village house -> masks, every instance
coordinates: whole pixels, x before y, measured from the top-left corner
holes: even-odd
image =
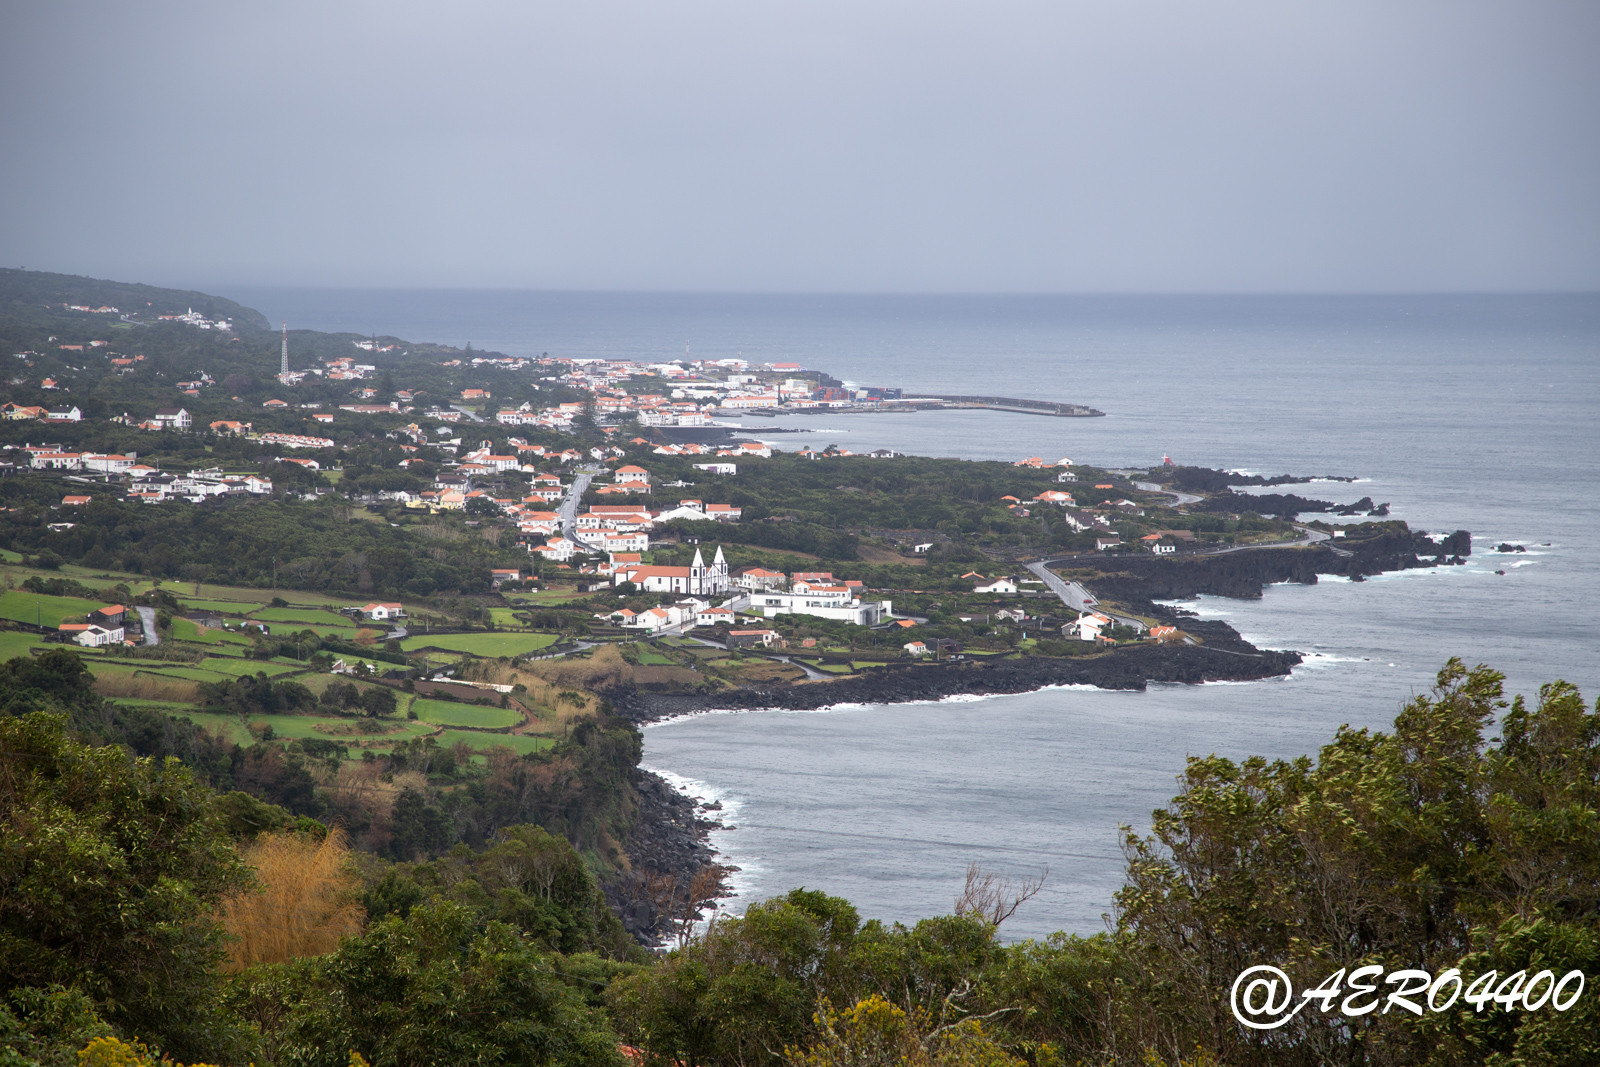
[[[406,617],[402,604],[387,602],[374,602],[363,606],[360,610],[364,618],[375,621],[388,621]]]
[[[192,426],[192,417],[186,409],[180,408],[165,408],[156,411],[151,420],[164,430],[188,431]]]
[[[577,547],[572,541],[563,537],[552,536],[543,544],[529,550],[547,560],[564,563],[571,559]]]
[[[124,642],[121,629],[111,630],[101,626],[89,623],[64,623],[59,626],[59,633],[78,644],[87,647],[101,647]]]
[[[1112,620],[1109,616],[1096,612],[1080,614],[1079,619],[1062,627],[1063,636],[1067,636],[1069,632],[1074,632],[1081,641],[1093,641],[1101,639],[1103,630],[1109,629],[1112,625]]]
[[[747,566],[734,571],[732,576],[734,583],[738,588],[751,591],[781,590],[787,583],[787,578],[784,573],[756,566]]]
[[[974,593],[985,593],[1014,594],[1018,592],[1018,588],[1014,580],[1008,577],[1002,577],[989,581],[983,581],[974,586]]]
[[[617,469],[615,473],[615,483],[619,485],[635,484],[648,485],[650,481],[649,471],[635,465],[625,465]]]
[[[781,636],[776,632],[769,629],[743,629],[728,631],[728,645],[733,648],[769,647],[782,643]]]

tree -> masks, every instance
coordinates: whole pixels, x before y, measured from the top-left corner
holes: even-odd
[[[69,739],[63,715],[35,712],[0,720],[0,878],[0,992],[57,986],[83,990],[109,1022],[181,1054],[217,1050],[215,966],[221,957],[220,930],[210,912],[222,896],[243,886],[249,878],[230,842],[211,793],[175,760],[132,759],[116,746],[94,748]]]
[[[1551,1051],[1541,1062],[1600,1063],[1600,1014],[1589,1000],[1570,1012],[1375,1013],[1357,1018],[1306,1010],[1278,1031],[1248,1034],[1232,1020],[1226,996],[1219,996],[1247,966],[1270,962],[1287,972],[1296,989],[1311,989],[1335,973],[1372,963],[1441,972],[1456,966],[1470,979],[1487,971],[1592,968],[1600,950],[1600,844],[1600,713],[1587,713],[1571,685],[1544,686],[1537,708],[1505,703],[1499,673],[1450,660],[1433,690],[1404,706],[1391,733],[1343,729],[1314,761],[1192,759],[1180,795],[1153,817],[1151,838],[1127,834],[1128,884],[1117,896],[1120,929],[1142,980],[1126,1028],[1153,1046],[1175,1049],[1201,1044],[1226,1062],[1252,1064],[1511,1062],[1521,1048]],[[1485,739],[1485,729],[1503,711],[1503,740],[1497,748]]]
[[[475,931],[472,913],[461,905],[437,899],[375,923],[364,936],[347,939],[333,955],[254,970],[236,988],[232,1003],[263,1029],[270,1061],[317,1067],[346,1067],[349,1050],[356,1050],[372,1063],[411,1067],[439,1064],[491,1063],[535,1067],[622,1067],[614,1038],[600,1013],[586,1006],[583,997],[562,979],[559,959],[546,956],[508,924],[492,922]]]

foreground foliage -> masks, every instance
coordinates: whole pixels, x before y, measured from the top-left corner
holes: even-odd
[[[1451,661],[1432,692],[1405,705],[1390,732],[1344,729],[1314,759],[1191,759],[1178,796],[1154,816],[1150,835],[1125,834],[1128,871],[1113,932],[1004,945],[996,929],[1006,901],[908,925],[863,922],[849,902],[803,888],[712,923],[702,935],[645,964],[626,947],[585,862],[562,831],[573,825],[584,782],[619,776],[637,750],[595,727],[560,759],[501,770],[545,826],[507,824],[429,861],[392,864],[370,855],[340,858],[340,836],[241,793],[214,795],[182,765],[72,738],[106,726],[73,656],[53,653],[0,670],[0,1064],[155,1063],[160,1058],[280,1065],[488,1063],[618,1067],[620,1038],[651,1067],[1064,1066],[1069,1064],[1418,1065],[1576,1065],[1600,1062],[1600,1011],[1592,989],[1565,1011],[1459,1007],[1443,1013],[1378,1012],[1356,1017],[1306,1010],[1278,1031],[1247,1031],[1231,1017],[1227,991],[1244,967],[1275,964],[1303,990],[1347,968],[1600,973],[1600,714],[1563,682],[1543,687],[1536,702],[1505,701],[1499,674]],[[217,914],[227,916],[235,973],[225,974]]]

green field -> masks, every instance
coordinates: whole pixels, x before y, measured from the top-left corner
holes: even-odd
[[[408,652],[430,649],[465,652],[482,657],[513,657],[547,647],[556,642],[556,635],[548,633],[471,633],[467,634],[440,634],[411,636],[402,641],[401,648]]]
[[[0,595],[0,617],[50,627],[59,626],[63,617],[82,616],[103,606],[105,602],[42,595],[20,590],[12,590]]]
[[[192,641],[208,644],[218,644],[225,643],[243,645],[250,645],[250,639],[242,634],[221,629],[207,628],[201,633],[202,628],[190,620],[182,618],[173,618],[171,636],[175,641]]]
[[[29,654],[28,650],[37,647],[47,647],[40,636],[16,631],[0,632],[0,662]]]
[[[537,606],[556,605],[586,599],[592,594],[575,591],[569,588],[564,588],[530,593],[512,593],[503,595],[507,602]]]
[[[268,623],[281,622],[316,624],[353,628],[353,623],[349,618],[335,612],[314,608],[288,608],[266,607],[252,612],[251,617]]]
[[[253,675],[264,672],[269,678],[306,669],[303,665],[255,660],[212,657],[208,657],[199,663],[198,668],[235,676]]]
[[[521,714],[515,709],[456,703],[418,697],[413,702],[411,706],[421,721],[447,726],[458,726],[492,729],[502,728],[514,725],[522,720]]]
[[[527,624],[516,617],[515,610],[507,608],[489,608],[490,617],[496,627],[505,630],[527,629]]]
[[[289,739],[315,738],[349,745],[358,757],[360,748],[388,744],[428,733],[433,728],[419,723],[395,723],[392,719],[376,725],[400,725],[404,728],[384,733],[357,733],[349,735],[332,733],[326,728],[346,724],[361,725],[361,720],[309,715],[253,716],[250,721],[256,725],[271,725],[276,738]],[[199,711],[168,705],[162,705],[176,717],[187,718],[211,732],[218,734],[235,743],[247,745],[255,740],[243,722],[235,715]]]
[[[639,664],[648,666],[657,665],[673,665],[675,661],[646,645],[640,645],[636,647]]]
[[[251,602],[183,597],[179,597],[179,602],[186,610],[211,611],[232,615],[244,615],[263,607],[259,601]]]
[[[484,751],[493,747],[503,746],[511,748],[519,754],[525,754],[552,746],[555,742],[553,738],[527,735],[488,734],[457,730],[444,730],[434,736],[441,748],[449,748],[458,742],[464,742],[475,750]]]
[[[192,666],[168,665],[153,662],[150,666],[135,668],[135,673],[145,673],[161,677],[178,678],[202,682],[218,682],[228,680],[238,676],[238,674],[204,669]]]
[[[188,719],[213,734],[221,737],[232,743],[247,746],[253,743],[254,739],[249,731],[237,716],[218,713],[199,712],[191,709],[168,706],[163,706],[173,717]],[[129,700],[120,703],[135,703]]]

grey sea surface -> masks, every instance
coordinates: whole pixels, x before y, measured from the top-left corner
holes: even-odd
[[[1100,930],[1122,876],[1118,825],[1147,829],[1151,810],[1169,801],[1187,756],[1312,755],[1343,724],[1382,729],[1452,655],[1506,672],[1510,691],[1533,695],[1540,683],[1563,677],[1600,696],[1599,560],[1600,297],[1591,294],[1344,297],[771,296],[260,290],[226,294],[299,326],[391,334],[522,354],[647,359],[730,356],[802,363],[858,383],[1086,403],[1109,413],[1103,418],[1063,419],[985,411],[744,419],[750,435],[789,449],[803,444],[1011,461],[1029,456],[1144,467],[1162,460],[1267,473],[1356,476],[1292,490],[1344,504],[1368,494],[1417,528],[1473,531],[1475,552],[1467,566],[1270,589],[1255,602],[1206,597],[1184,606],[1227,620],[1258,646],[1301,650],[1308,658],[1290,677],[1258,683],[1152,687],[1142,694],[1063,689],[963,701],[699,715],[646,728],[646,764],[699,795],[720,800],[729,825],[713,841],[740,870],[731,909],[802,885],[849,897],[866,916],[905,921],[948,911],[971,860],[1021,877],[1049,866],[1049,882],[1004,928],[1010,938]],[[1527,553],[1495,554],[1499,541],[1527,544]]]

